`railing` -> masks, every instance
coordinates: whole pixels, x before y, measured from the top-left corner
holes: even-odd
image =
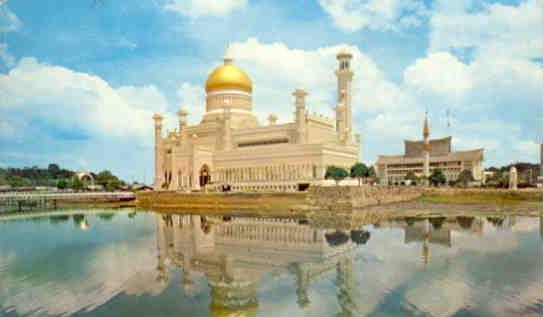
[[[45,193],[23,192],[12,192],[8,193],[0,193],[0,201],[6,200],[17,199],[38,199],[42,198],[49,199],[61,200],[63,199],[70,200],[88,198],[98,198],[125,199],[135,198],[135,194],[132,192],[102,192],[80,193]]]
[[[16,207],[18,211],[22,211],[24,207],[41,207],[41,208],[50,206],[57,207],[57,202],[68,201],[80,201],[82,202],[95,200],[108,201],[125,201],[134,200],[136,197],[135,193],[131,192],[108,192],[74,193],[45,193],[23,192],[0,193],[0,212],[3,209],[9,209],[9,207]]]

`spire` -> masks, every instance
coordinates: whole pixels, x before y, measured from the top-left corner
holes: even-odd
[[[425,138],[429,137],[430,133],[428,121],[428,112],[426,112],[425,117],[423,131],[423,137]]]
[[[231,52],[230,44],[228,44],[227,47],[225,54],[223,58],[224,63],[225,65],[228,64],[232,63],[233,59]]]

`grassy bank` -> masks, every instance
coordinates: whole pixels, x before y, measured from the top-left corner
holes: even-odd
[[[542,192],[535,190],[517,191],[495,190],[489,189],[491,190],[437,190],[425,193],[419,197],[419,201],[438,203],[461,204],[470,204],[503,205],[512,205],[526,203],[536,203],[542,201]]]

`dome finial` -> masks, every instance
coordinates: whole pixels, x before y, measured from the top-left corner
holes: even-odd
[[[232,63],[233,59],[231,52],[231,47],[229,42],[227,45],[227,46],[223,60],[225,65],[228,64]]]

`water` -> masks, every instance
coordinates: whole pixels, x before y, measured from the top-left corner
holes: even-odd
[[[312,220],[235,217],[185,216],[131,211],[107,213],[96,211],[74,211],[69,214],[0,221],[0,316],[326,316],[543,316],[543,218],[518,216],[388,219],[375,224],[348,224],[340,228],[329,227],[322,221],[316,226]]]

